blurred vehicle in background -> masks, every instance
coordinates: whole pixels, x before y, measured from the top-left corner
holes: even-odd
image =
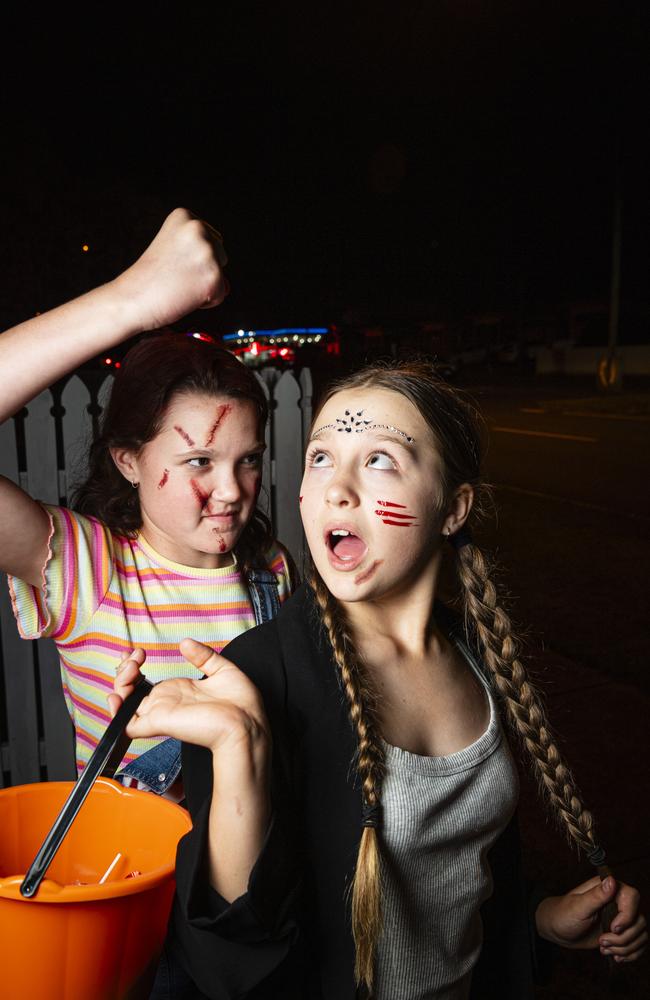
[[[271,366],[279,368],[311,366],[324,356],[337,357],[340,353],[340,337],[335,326],[325,327],[297,327],[260,330],[241,330],[223,335],[221,339],[224,347],[236,355],[246,365],[256,369]]]

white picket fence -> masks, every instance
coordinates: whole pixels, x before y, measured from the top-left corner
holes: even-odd
[[[18,636],[5,581],[0,581],[0,787],[44,780],[67,780],[75,777],[72,725],[63,698],[57,651],[52,640],[24,641]],[[0,474],[17,483],[32,496],[48,503],[66,503],[72,484],[83,477],[85,458],[92,435],[92,411],[98,416],[110,390],[112,376],[107,376],[92,399],[89,389],[78,375],[70,377],[60,394],[45,389],[20,415],[0,426]],[[273,521],[275,535],[287,546],[300,568],[303,560],[303,537],[298,502],[304,444],[311,417],[312,378],[309,369],[303,369],[298,380],[291,372],[265,369],[258,377],[269,400],[270,417],[267,427],[261,504]]]

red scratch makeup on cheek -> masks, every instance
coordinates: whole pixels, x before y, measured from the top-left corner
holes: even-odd
[[[384,560],[375,560],[368,569],[364,571],[354,578],[354,583],[357,584],[364,582],[368,579],[373,575],[377,568],[382,564]]]
[[[228,415],[232,409],[232,404],[223,404],[217,408],[217,416],[215,421],[209,432],[208,436],[205,443],[205,447],[208,447],[213,441],[216,433],[221,423]]]
[[[219,549],[219,553],[224,553],[227,549],[226,543],[222,536],[220,536],[217,528],[212,528],[212,532],[218,535]]]
[[[209,494],[202,491],[195,479],[190,479],[190,485],[192,492],[196,499],[200,503],[201,508],[205,507]]]
[[[392,509],[383,509],[375,510],[375,514],[381,518],[383,523],[388,525],[405,527],[415,525],[415,516],[408,513],[403,513],[393,508],[400,508],[405,511],[407,506],[388,501],[378,500],[377,502],[378,506]]]
[[[175,424],[174,429],[183,439],[187,443],[189,447],[193,447],[195,444],[194,440],[179,426]]]
[[[165,469],[162,477],[158,484],[158,489],[162,489],[166,484],[168,480],[169,476],[169,470]]]

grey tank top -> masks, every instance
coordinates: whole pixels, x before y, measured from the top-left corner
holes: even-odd
[[[386,773],[382,790],[383,932],[378,946],[374,1000],[465,1000],[469,996],[472,970],[479,957],[482,940],[482,927],[479,907],[492,893],[492,879],[486,854],[507,825],[516,807],[519,788],[517,771],[502,729],[493,696],[480,670],[464,643],[455,642],[485,687],[490,705],[489,728],[470,746],[448,756],[424,757],[386,744]]]

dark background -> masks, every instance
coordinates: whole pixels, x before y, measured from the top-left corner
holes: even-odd
[[[69,297],[116,273],[141,251],[172,207],[185,205],[223,230],[231,259],[232,296],[221,312],[201,315],[201,325],[214,333],[247,326],[320,324],[353,317],[379,321],[454,315],[467,310],[529,309],[560,301],[607,296],[610,278],[612,203],[618,153],[624,198],[624,300],[644,298],[648,256],[646,118],[648,16],[645,3],[375,2],[354,3],[214,5],[110,5],[73,15],[14,11],[5,17],[2,34],[2,214],[6,236],[0,262],[9,294],[2,301],[4,326]]]
[[[582,301],[602,303],[605,328],[611,273],[613,199],[618,175],[622,201],[621,333],[649,341],[647,278],[649,244],[647,177],[648,16],[646,3],[375,2],[371,3],[197,5],[94,5],[73,16],[16,8],[3,15],[1,50],[0,266],[3,278],[0,329],[113,277],[143,250],[170,209],[182,204],[222,229],[230,257],[231,295],[220,309],[187,318],[187,325],[214,333],[274,325],[377,324],[400,331],[423,322],[457,323],[467,314],[517,314],[523,320]],[[484,365],[462,378],[485,411],[491,438],[486,471],[495,487],[496,519],[482,529],[481,539],[511,571],[501,574],[527,641],[527,661],[546,689],[551,714],[620,877],[650,892],[648,856],[647,681],[647,568],[650,552],[648,463],[650,418],[647,376],[610,399],[596,399],[595,378],[546,378]],[[562,892],[591,874],[544,817],[531,784],[523,783],[521,816],[529,875]],[[604,962],[595,954],[563,953],[540,999],[610,996]],[[628,974],[627,996],[648,996],[648,959]]]

